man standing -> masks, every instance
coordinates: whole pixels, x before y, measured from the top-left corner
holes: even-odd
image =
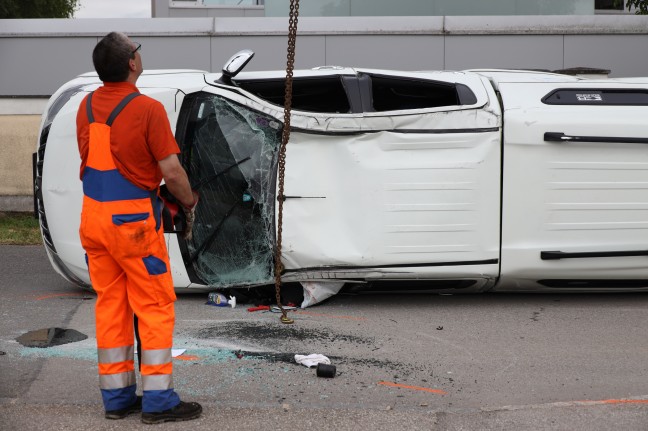
[[[107,419],[121,419],[132,413],[142,411],[142,421],[147,424],[198,418],[203,410],[200,404],[182,402],[174,390],[172,379],[172,340],[175,317],[174,310],[175,293],[161,221],[161,201],[157,193],[163,177],[169,190],[182,205],[191,229],[197,197],[191,190],[187,176],[178,159],[179,148],[172,133],[164,107],[158,101],[140,94],[135,84],[143,70],[139,44],[134,43],[123,33],[112,32],[100,40],[93,51],[93,65],[104,85],[83,99],[77,114],[77,140],[82,161],[80,172],[84,193],[80,232],[81,241],[86,253],[91,282],[97,294],[96,310],[96,329],[100,387]],[[140,368],[144,396],[137,396],[134,366],[134,318],[141,343]]]

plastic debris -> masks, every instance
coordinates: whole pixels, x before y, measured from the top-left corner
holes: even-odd
[[[303,365],[310,368],[319,364],[323,364],[330,365],[331,363],[330,359],[323,355],[319,354],[311,354],[309,355],[295,355],[295,361],[299,364]]]
[[[280,313],[282,312],[280,308],[276,305],[274,305],[270,307],[270,311],[274,313]],[[288,305],[282,305],[283,309],[288,311],[295,310],[299,307]]]
[[[317,377],[331,378],[335,377],[336,373],[336,368],[334,365],[330,365],[322,363],[319,363],[317,366],[316,373]]]
[[[172,357],[177,357],[185,353],[187,349],[172,349]]]
[[[301,305],[301,308],[305,308],[321,302],[337,294],[344,285],[344,282],[322,282],[306,281],[301,283],[303,290],[304,299]]]
[[[236,297],[230,295],[229,299],[224,295],[220,293],[215,292],[211,292],[208,296],[208,300],[206,304],[210,305],[223,307],[230,306],[235,309],[236,303]]]

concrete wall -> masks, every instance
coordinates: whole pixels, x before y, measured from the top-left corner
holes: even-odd
[[[648,16],[622,15],[593,15],[589,16],[502,16],[485,18],[472,16],[382,17],[300,17],[296,54],[296,68],[309,68],[324,65],[335,65],[410,70],[423,70],[483,68],[522,68],[554,70],[575,67],[591,67],[611,70],[610,76],[648,76]],[[31,194],[31,154],[36,148],[40,109],[34,108],[61,85],[77,75],[92,70],[91,52],[98,39],[112,30],[123,31],[141,43],[145,69],[186,68],[217,71],[234,52],[247,47],[257,54],[245,70],[284,69],[286,61],[287,18],[242,17],[238,18],[206,18],[32,20],[0,20],[0,148],[5,156],[1,159],[0,196]],[[26,100],[33,105],[31,111],[20,110]],[[6,210],[6,199],[0,199],[0,210]]]
[[[38,140],[38,130],[43,112],[47,99],[37,98],[23,98],[19,99],[9,98],[0,99],[0,152],[3,156],[0,160],[0,211],[29,211],[33,208],[32,191],[32,154],[35,150]]]
[[[27,115],[5,115],[0,117],[0,153],[4,155],[0,159],[0,196],[5,196],[4,205],[0,206],[0,210],[11,211],[22,210],[27,204],[27,209],[31,208],[31,200],[23,197],[32,195],[32,167],[31,161],[35,146],[35,140],[41,116]]]
[[[31,192],[31,180],[25,181],[24,174],[29,173],[29,178],[31,178],[31,163],[28,169],[23,169],[30,172],[15,171],[15,168],[24,164],[22,160],[29,159],[31,162],[31,155],[34,150],[34,136],[33,131],[38,128],[40,120],[39,116],[27,115],[9,115],[5,116],[0,116],[0,127],[2,139],[0,141],[0,153],[4,155],[0,160],[0,195],[29,195]]]

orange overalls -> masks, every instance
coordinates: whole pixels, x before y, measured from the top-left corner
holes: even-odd
[[[120,112],[138,93],[132,93],[122,100],[112,112],[105,124],[95,122],[91,107],[92,93],[87,97],[86,110],[89,122],[89,155],[82,177],[84,194],[79,237],[86,252],[91,283],[97,294],[96,311],[96,331],[100,388],[106,411],[127,408],[136,401],[136,381],[134,369],[134,333],[133,322],[135,313],[142,350],[140,366],[143,390],[143,412],[159,412],[175,406],[181,401],[173,389],[172,374],[172,340],[175,316],[174,311],[175,296],[168,255],[160,220],[161,204],[156,191],[149,191],[132,184],[116,168],[110,148],[110,134],[111,126]]]

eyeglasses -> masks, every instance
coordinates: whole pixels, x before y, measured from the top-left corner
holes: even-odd
[[[134,42],[137,44],[137,48],[134,49],[131,53],[132,56],[134,56],[136,52],[140,50],[142,45],[141,44],[141,43]]]

